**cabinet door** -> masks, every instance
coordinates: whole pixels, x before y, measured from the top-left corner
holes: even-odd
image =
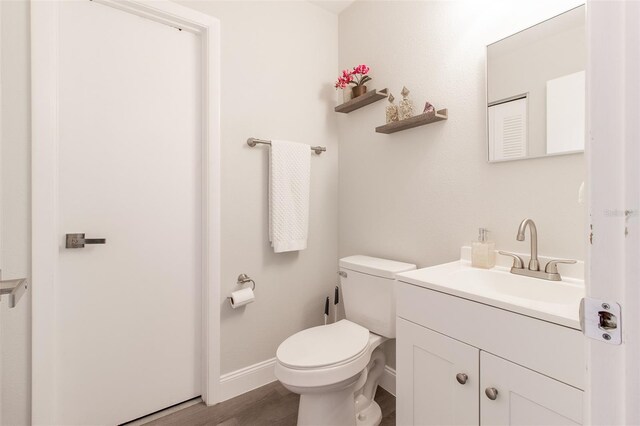
[[[508,361],[485,352],[481,352],[481,424],[486,426],[493,425],[543,425],[548,426],[571,425],[582,425],[583,397],[583,391]],[[490,395],[492,390],[498,390],[493,401],[487,394],[487,388]]]
[[[400,318],[397,318],[397,413],[397,422],[398,426],[417,425],[479,425],[479,350],[473,347]]]

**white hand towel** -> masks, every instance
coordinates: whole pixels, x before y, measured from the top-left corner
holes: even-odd
[[[302,250],[307,247],[309,213],[310,174],[310,163],[311,151],[309,145],[293,142],[273,140],[271,144],[270,155],[269,196],[269,239],[275,253]]]

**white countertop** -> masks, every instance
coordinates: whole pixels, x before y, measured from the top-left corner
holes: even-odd
[[[463,259],[457,261],[398,274],[397,279],[403,282],[426,288],[514,312],[580,330],[579,317],[579,304],[584,295],[584,281],[580,279],[564,277],[562,281],[552,281],[510,274],[510,267],[497,266],[489,270],[472,267],[469,260]],[[463,258],[466,251],[463,247]]]

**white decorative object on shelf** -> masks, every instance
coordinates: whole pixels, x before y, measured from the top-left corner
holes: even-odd
[[[390,93],[388,98],[389,104],[386,108],[386,123],[390,123],[392,122],[399,121],[398,105],[394,104],[395,97],[391,94]]]
[[[423,114],[435,114],[436,111],[435,108],[431,103],[427,101],[425,104],[425,107],[423,111]]]
[[[408,97],[410,92],[405,86],[401,92],[403,98],[399,104],[399,119],[404,120],[413,117],[414,113],[414,108],[413,103]]]

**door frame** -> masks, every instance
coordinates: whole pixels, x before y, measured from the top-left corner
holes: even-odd
[[[32,424],[54,424],[55,377],[51,365],[55,355],[55,303],[50,303],[56,299],[58,250],[62,245],[58,227],[58,83],[59,69],[58,46],[59,5],[66,0],[36,1],[31,0],[32,144],[32,401]],[[92,0],[99,3],[197,34],[202,42],[202,163],[202,266],[202,398],[206,404],[211,405],[219,401],[220,385],[220,189],[220,21],[213,17],[165,0]]]
[[[587,244],[586,292],[588,297],[619,303],[621,308],[622,345],[613,345],[586,338],[587,386],[585,398],[585,424],[601,425],[640,424],[640,407],[637,400],[640,392],[640,261],[640,171],[637,166],[640,161],[640,83],[637,76],[640,72],[640,53],[637,48],[640,38],[637,28],[640,21],[640,4],[630,1],[610,2],[595,0],[588,0],[587,9],[588,62],[587,67],[587,157],[589,214],[587,222],[592,228],[586,230],[586,235],[592,234],[592,242]]]
[[[0,203],[4,203],[4,198],[2,172],[2,163],[3,141],[2,134],[3,126],[2,113],[3,111],[2,106],[3,104],[1,95],[3,86],[2,69],[2,37],[2,6],[0,3]],[[2,334],[1,319],[0,320],[0,425],[3,421],[3,408],[2,387],[3,371],[2,342],[3,338]],[[0,280],[2,279],[2,275],[1,271],[4,266],[2,252],[3,254],[3,240],[2,231],[4,227],[2,209],[0,209]]]

